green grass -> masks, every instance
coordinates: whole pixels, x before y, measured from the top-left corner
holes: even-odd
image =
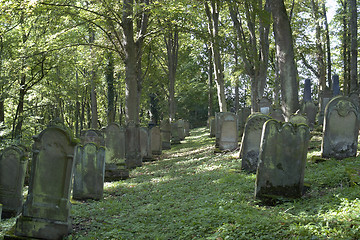
[[[360,239],[360,188],[356,178],[360,168],[359,158],[350,158],[339,161],[332,159],[316,163],[310,162],[312,156],[320,155],[321,137],[315,134],[310,145],[305,180],[309,188],[302,198],[285,202],[276,206],[265,206],[254,200],[254,189],[255,175],[245,173],[240,170],[241,162],[237,157],[237,152],[214,154],[214,138],[209,138],[206,128],[199,128],[192,131],[191,136],[180,144],[164,152],[158,161],[146,163],[141,167],[131,171],[130,179],[105,184],[105,192],[103,201],[73,202],[72,210],[73,224],[73,232],[67,239],[232,239]],[[2,233],[14,224],[14,218],[1,222]]]

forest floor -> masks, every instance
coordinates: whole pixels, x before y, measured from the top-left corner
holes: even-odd
[[[187,137],[181,144],[173,146],[171,150],[167,150],[155,161],[146,163],[130,172],[130,178],[122,181],[105,183],[104,199],[100,201],[72,202],[73,232],[66,239],[214,239],[218,240],[233,239],[360,239],[360,157],[340,160],[327,160],[319,158],[320,154],[321,133],[313,133],[309,147],[308,160],[305,173],[305,179],[307,190],[301,199],[285,200],[275,206],[266,206],[254,200],[255,174],[249,174],[241,171],[241,162],[238,158],[238,151],[214,154],[215,138],[210,138],[207,128],[199,128],[191,130],[191,136]],[[14,218],[7,220],[2,220],[0,224],[1,230],[0,237],[16,222]]]

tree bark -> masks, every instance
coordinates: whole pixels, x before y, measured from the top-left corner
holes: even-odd
[[[115,95],[114,88],[114,62],[113,57],[111,52],[110,51],[107,55],[107,63],[106,72],[107,92],[108,105],[107,114],[107,119],[108,125],[114,122],[115,122],[115,104],[114,99]]]
[[[217,90],[218,100],[220,112],[227,112],[227,107],[225,95],[224,77],[223,72],[223,67],[221,59],[219,41],[219,37],[218,33],[219,29],[219,20],[220,2],[216,0],[211,0],[211,11],[207,2],[204,3],[206,12],[208,19],[208,30],[211,40],[210,44],[212,52],[214,68],[214,73]]]
[[[349,27],[351,40],[350,57],[350,92],[357,90],[358,86],[357,73],[357,56],[358,52],[357,47],[357,4],[356,0],[349,0],[349,6],[350,18]]]
[[[168,69],[169,89],[169,117],[170,121],[174,121],[175,119],[176,108],[175,95],[175,80],[178,58],[179,41],[178,30],[176,26],[173,30],[169,29],[169,33],[165,34],[164,39],[167,51],[167,65]]]
[[[295,63],[294,56],[292,33],[289,20],[287,14],[284,4],[283,0],[271,0],[270,2],[271,10],[274,22],[274,29],[276,49],[276,54],[278,58],[280,80],[281,84],[282,104],[283,111],[285,115],[286,120],[288,120],[291,114],[296,112],[299,108],[298,87],[297,75],[297,71]]]
[[[331,53],[331,49],[330,38],[328,22],[326,12],[326,7],[324,2],[323,4],[323,8],[325,24],[326,38],[326,47],[327,65],[327,80],[329,88],[332,89],[332,70]]]
[[[208,59],[208,120],[212,115],[213,117],[213,90],[212,92],[213,84],[213,68],[212,53],[211,49],[209,49],[208,54],[209,55]]]
[[[344,93],[346,94],[350,93],[350,72],[349,61],[350,63],[349,54],[349,47],[348,30],[348,26],[347,11],[348,13],[347,4],[347,0],[342,0],[344,1],[340,1],[342,5],[343,11],[343,17],[342,21],[343,27],[342,46],[342,53],[344,72],[343,70],[344,84]]]

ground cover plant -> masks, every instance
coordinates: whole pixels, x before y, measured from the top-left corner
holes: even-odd
[[[66,239],[360,239],[360,191],[359,182],[360,163],[359,158],[351,158],[340,160],[328,160],[320,158],[321,135],[313,133],[309,147],[308,161],[305,174],[306,190],[302,198],[294,200],[284,200],[275,206],[267,206],[253,199],[254,191],[255,174],[248,174],[240,170],[241,162],[238,158],[238,151],[214,154],[214,138],[210,138],[207,128],[196,128],[181,144],[173,146],[171,150],[163,151],[163,155],[156,161],[147,163],[131,171],[129,180],[105,183],[104,199],[100,201],[73,202],[72,210],[73,224],[73,232]],[[15,218],[1,221],[1,235],[15,223]]]

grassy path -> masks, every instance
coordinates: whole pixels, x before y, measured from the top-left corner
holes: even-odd
[[[270,207],[261,205],[253,199],[255,175],[245,173],[240,171],[241,162],[237,159],[237,153],[214,154],[214,138],[209,138],[206,128],[193,129],[190,137],[170,150],[164,152],[158,161],[147,163],[131,172],[131,178],[124,181],[106,183],[104,199],[100,201],[74,202],[72,210],[74,232],[67,239],[263,239],[360,239],[360,186],[352,184],[347,173],[349,169],[360,169],[359,159],[352,158],[340,161],[333,160],[317,163],[308,162],[305,176],[305,180],[311,187],[302,198]],[[313,136],[308,157],[319,154],[319,136]],[[7,228],[14,220],[0,222],[3,228]]]

